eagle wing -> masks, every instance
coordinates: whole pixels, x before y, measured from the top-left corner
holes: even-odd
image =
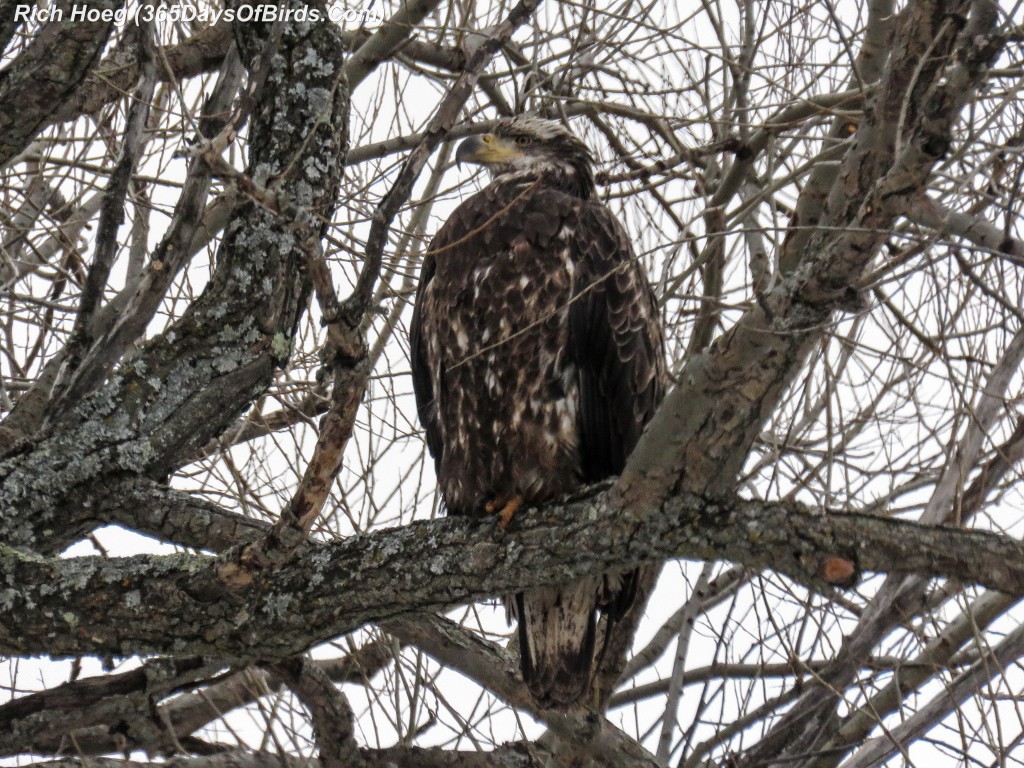
[[[666,382],[662,333],[657,302],[621,224],[604,204],[589,200],[583,204],[572,245],[576,270],[574,292],[569,314],[569,350],[578,369],[580,386],[579,431],[583,478],[588,484],[619,474],[663,396]]]
[[[426,344],[423,325],[423,306],[426,290],[436,271],[434,256],[447,229],[445,226],[432,240],[424,257],[409,331],[410,339],[410,356],[415,399],[420,422],[424,427],[428,449],[439,472],[443,448],[443,441],[437,414],[437,408],[430,369],[428,364]]]

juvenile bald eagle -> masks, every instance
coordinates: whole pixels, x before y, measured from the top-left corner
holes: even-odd
[[[622,225],[596,197],[591,155],[583,143],[558,123],[526,115],[501,122],[493,133],[471,137],[458,146],[456,159],[484,165],[491,171],[492,183],[460,205],[435,236],[424,259],[411,328],[412,371],[417,405],[448,513],[460,515],[497,514],[504,527],[521,504],[535,505],[619,473],[661,398],[665,380],[662,334],[655,299]],[[608,614],[608,627],[627,609],[635,592],[635,574],[600,576],[534,590],[509,598],[509,609],[518,621],[523,676],[535,698],[546,705],[563,705],[578,701],[589,688],[602,650],[597,645],[598,611]]]

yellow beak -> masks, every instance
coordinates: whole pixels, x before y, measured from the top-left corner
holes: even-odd
[[[468,138],[459,145],[456,154],[457,163],[467,162],[484,165],[506,163],[522,157],[523,153],[518,149],[513,141],[490,134],[484,134]]]

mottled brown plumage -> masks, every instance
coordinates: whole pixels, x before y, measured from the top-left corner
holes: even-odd
[[[493,182],[459,206],[436,235],[425,256],[411,329],[413,379],[418,407],[446,507],[451,514],[483,515],[517,497],[532,506],[619,473],[661,398],[665,379],[661,332],[655,300],[623,228],[606,206],[594,199],[590,156],[584,145],[558,124],[523,116],[503,123],[493,134],[466,140],[457,157],[490,166]],[[611,626],[633,597],[635,573],[542,588],[511,597],[510,610],[518,619],[523,675],[532,693],[545,704],[569,704],[589,690],[599,652],[597,633],[598,610],[606,611]]]

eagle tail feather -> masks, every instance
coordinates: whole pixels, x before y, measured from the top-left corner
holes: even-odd
[[[601,584],[599,579],[587,578],[569,586],[561,585],[541,588],[516,595],[515,600],[524,681],[537,701],[548,706],[567,706],[580,701],[589,692],[596,669],[595,650],[597,638],[597,611]]]

